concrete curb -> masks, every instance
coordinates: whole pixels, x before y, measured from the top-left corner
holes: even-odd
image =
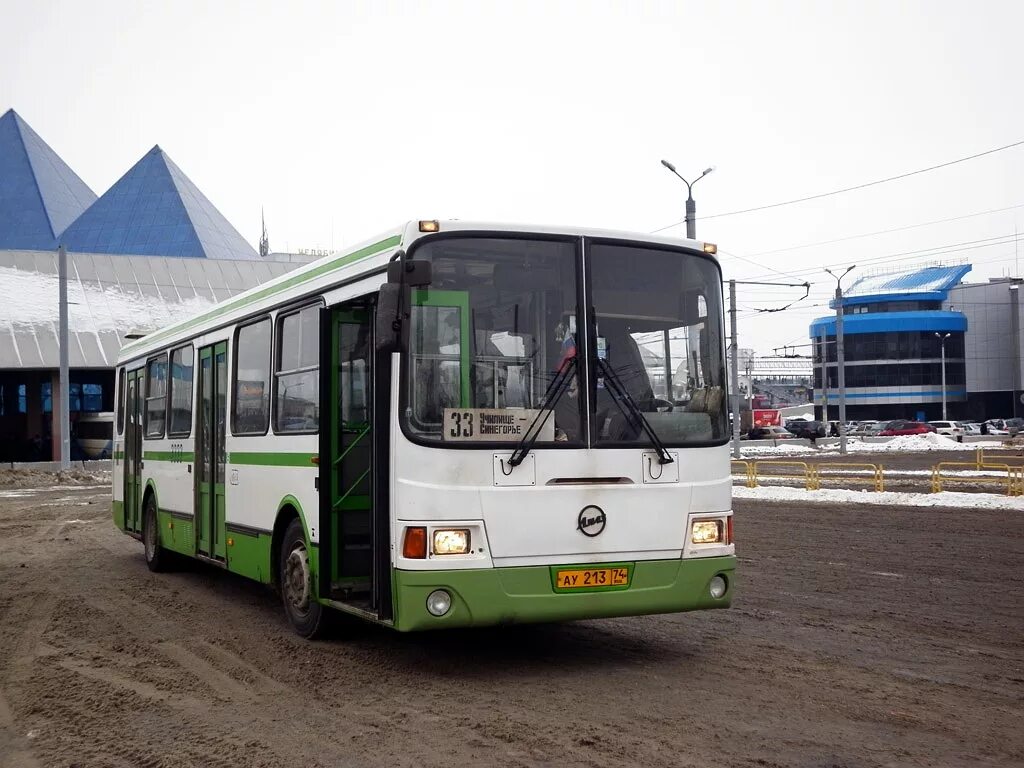
[[[0,463],[0,469],[25,470],[32,470],[48,472],[57,472],[61,470],[60,462],[28,462]],[[112,471],[112,460],[107,460],[97,460],[75,461],[70,462],[69,470]]]

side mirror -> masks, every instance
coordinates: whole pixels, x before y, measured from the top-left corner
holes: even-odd
[[[399,341],[401,296],[402,290],[401,284],[389,282],[381,286],[378,296],[375,320],[375,346],[377,351],[383,353],[389,353],[397,350]]]
[[[426,260],[406,259],[400,259],[389,262],[387,274],[389,284],[401,284],[412,287],[421,287],[430,285],[432,278],[432,263]]]

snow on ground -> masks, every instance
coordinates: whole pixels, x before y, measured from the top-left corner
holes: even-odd
[[[827,489],[808,491],[801,488],[772,486],[768,487],[748,488],[744,486],[733,486],[733,498],[761,500],[771,502],[796,501],[806,503],[861,504],[888,506],[943,507],[962,509],[1000,509],[1024,511],[1024,497],[1010,497],[993,494],[955,492],[923,493],[881,492],[844,489]]]
[[[746,456],[803,455],[812,455],[821,453],[821,450],[812,446],[800,445],[792,445],[782,442],[777,445],[766,444],[762,445],[741,444],[741,455]]]
[[[854,438],[848,438],[848,453],[868,453],[946,451],[958,451],[973,452],[980,448],[988,450],[998,450],[1004,447],[1001,443],[961,443],[949,437],[935,433],[930,433],[923,435],[909,435],[894,437],[885,442],[867,442]],[[838,453],[839,448],[838,444],[820,446],[788,445],[783,441],[776,445],[758,445],[749,443],[741,445],[741,454],[754,456],[767,455],[813,455]]]
[[[894,437],[886,443],[878,443],[858,442],[855,449],[859,452],[914,452],[944,450],[955,451],[976,451],[979,445],[970,443],[961,443],[949,437],[934,432],[922,435],[907,435]],[[838,450],[838,446],[834,446],[835,450]]]

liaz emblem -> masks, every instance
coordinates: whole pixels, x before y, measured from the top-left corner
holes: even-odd
[[[577,529],[587,537],[595,537],[602,533],[606,524],[606,516],[603,510],[599,507],[595,505],[588,505],[581,510],[578,516],[578,522]]]

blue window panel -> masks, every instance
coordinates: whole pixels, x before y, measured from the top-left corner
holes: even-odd
[[[159,147],[154,147],[67,229],[63,238],[70,249],[103,253],[239,259],[258,259],[256,252]]]
[[[58,155],[11,109],[0,117],[0,249],[50,250],[56,247],[58,235],[96,199],[95,195]]]

